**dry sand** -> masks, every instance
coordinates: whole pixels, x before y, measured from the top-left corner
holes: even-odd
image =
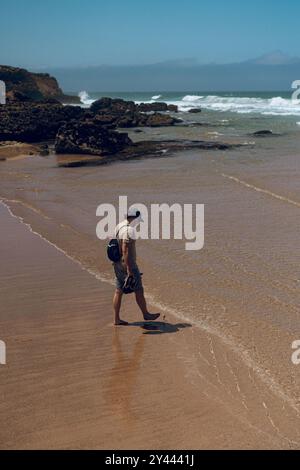
[[[24,158],[28,158],[30,156],[35,156],[40,154],[41,150],[40,146],[35,145],[11,141],[13,142],[0,142],[0,161],[4,161],[8,159]]]

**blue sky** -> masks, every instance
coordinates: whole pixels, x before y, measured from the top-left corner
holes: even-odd
[[[144,64],[186,58],[195,58],[201,63],[217,62],[224,63],[240,61],[258,56],[273,50],[279,49],[293,56],[300,56],[300,38],[299,29],[300,3],[296,0],[275,1],[241,0],[110,0],[0,0],[1,10],[0,47],[0,63],[28,67],[80,66],[107,64]]]

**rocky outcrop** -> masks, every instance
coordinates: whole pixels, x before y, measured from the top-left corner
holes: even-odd
[[[65,103],[79,103],[79,98],[65,95],[59,86],[57,80],[48,74],[44,73],[32,73],[24,69],[1,65],[0,68],[0,80],[4,81],[6,85],[7,99],[13,101],[39,101],[47,99],[55,99]]]
[[[273,131],[269,130],[259,130],[261,131],[257,131],[252,134],[254,136],[262,137],[269,136],[277,135],[278,134],[274,134]]]
[[[110,113],[117,114],[124,114],[127,112],[132,112],[136,111],[136,104],[132,101],[126,101],[122,99],[113,99],[108,97],[104,97],[94,102],[90,107],[90,111],[95,114],[106,114]]]
[[[121,99],[101,98],[101,99],[93,103],[90,108],[90,112],[95,115],[97,120],[107,127],[112,128],[153,127],[168,126],[172,126],[181,121],[169,114],[161,114],[154,112],[156,107],[162,111],[170,111],[169,106],[164,103],[143,104],[137,105],[131,101],[126,101]]]
[[[113,155],[134,146],[127,134],[116,132],[115,128],[152,127],[171,126],[180,121],[168,113],[148,112],[140,112],[134,102],[104,98],[95,102],[89,110],[74,106],[64,106],[58,101],[52,98],[45,101],[34,102],[29,100],[19,90],[18,95],[18,101],[9,102],[4,106],[0,106],[0,141],[16,141],[26,143],[32,143],[55,140],[55,149],[58,154],[80,154],[100,156]],[[154,149],[148,144],[148,148]]]
[[[57,154],[74,154],[103,155],[111,155],[116,153],[131,145],[132,143],[127,134],[105,129],[102,124],[94,120],[87,120],[78,122],[74,120],[62,126],[57,135],[55,143],[55,149]]]
[[[91,112],[95,113],[104,112],[113,112],[119,114],[129,112],[141,112],[145,113],[156,112],[165,112],[169,111],[174,112],[178,112],[178,107],[175,105],[169,105],[163,102],[147,103],[136,104],[132,101],[128,101],[121,99],[114,99],[105,97],[96,101],[92,104],[90,108]]]
[[[154,157],[158,158],[167,155],[173,154],[179,151],[196,149],[203,150],[229,150],[227,149],[238,147],[238,145],[232,145],[219,142],[191,141],[175,140],[169,141],[143,141],[126,146],[117,153],[108,155],[88,155],[84,154],[80,155],[57,155],[57,163],[59,167],[69,167],[92,166],[102,165],[110,162],[122,160],[128,160],[137,158]]]
[[[175,105],[169,105],[163,102],[156,102],[154,103],[142,103],[136,106],[136,109],[141,112],[165,112],[169,111],[177,113],[179,108]]]
[[[171,112],[177,113],[178,111],[178,106],[176,105],[169,104],[168,107],[168,111]]]
[[[153,127],[173,126],[176,123],[182,122],[176,119],[169,115],[157,113],[155,113],[148,116],[147,115],[146,126]]]
[[[0,107],[0,141],[19,141],[28,143],[54,139],[59,129],[64,123],[74,119],[81,119],[84,115],[84,109],[74,106],[65,106],[54,100],[36,103],[24,101],[25,102],[12,102]]]
[[[0,106],[0,142],[5,141],[5,152],[19,152],[29,148],[28,144],[55,140],[55,149],[58,154],[89,155],[89,161],[100,158],[112,157],[133,158],[137,156],[147,155],[188,148],[225,148],[223,144],[199,142],[169,142],[161,143],[141,142],[134,144],[126,133],[117,132],[116,128],[134,128],[172,126],[183,121],[171,114],[178,112],[177,106],[159,102],[136,104],[132,101],[127,101],[120,99],[103,98],[93,103],[89,110],[76,106],[62,105],[61,101],[66,101],[66,97],[58,85],[56,79],[47,74],[34,74],[22,69],[4,66],[0,66],[0,80],[5,81],[7,87],[8,101],[6,105]],[[40,150],[45,156],[48,152],[48,148]],[[13,146],[8,143],[14,141],[18,142]],[[83,156],[80,161],[84,160]]]
[[[18,102],[10,102],[4,106],[0,106],[0,141],[16,141],[26,143],[33,143],[52,140],[56,139],[55,148],[58,153],[64,153],[100,155],[108,155],[116,153],[132,143],[127,134],[119,133],[110,129],[107,125],[109,121],[108,115],[104,123],[105,115],[101,116],[96,115],[77,106],[65,106],[53,99],[44,102],[31,102],[26,101]]]
[[[203,111],[199,108],[193,108],[189,110],[189,113],[193,114],[197,114],[202,112]]]
[[[215,142],[182,141],[148,142],[133,143],[126,133],[117,132],[114,128],[118,126],[125,127],[149,126],[154,127],[173,125],[177,120],[168,113],[144,113],[137,111],[134,103],[121,100],[112,104],[110,99],[101,100],[94,109],[88,110],[75,106],[64,106],[54,99],[41,102],[25,101],[14,101],[0,107],[0,141],[6,141],[4,145],[1,159],[7,158],[8,154],[15,155],[25,152],[36,154],[36,150],[32,149],[28,144],[46,141],[55,140],[55,149],[58,155],[65,154],[60,165],[67,166],[76,166],[84,164],[98,164],[115,159],[127,159],[145,156],[163,155],[167,152],[189,149],[228,149],[229,145]],[[44,155],[48,154],[48,149],[38,145],[39,152]],[[22,142],[23,144],[8,144],[13,141]]]

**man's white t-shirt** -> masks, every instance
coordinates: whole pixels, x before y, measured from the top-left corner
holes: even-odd
[[[124,220],[124,221],[117,225],[117,227],[115,229],[115,236],[120,240],[124,240],[122,241],[128,242],[132,240],[134,240],[134,230],[127,220]]]
[[[133,227],[131,226],[127,220],[125,220],[116,226],[115,230],[115,234],[116,238],[120,241],[120,251],[122,252],[122,242],[128,243],[130,246],[132,258],[135,263],[136,261],[136,255],[135,232]]]

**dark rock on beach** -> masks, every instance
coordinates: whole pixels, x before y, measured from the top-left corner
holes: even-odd
[[[137,158],[158,157],[162,157],[167,154],[172,154],[178,151],[195,149],[204,150],[226,150],[237,147],[239,145],[231,145],[218,142],[175,140],[169,140],[165,141],[143,141],[129,145],[125,145],[123,149],[115,154],[106,155],[102,154],[102,156],[92,155],[65,155],[67,154],[57,156],[57,163],[59,167],[69,167],[96,166],[106,164],[121,160],[128,160]]]
[[[170,110],[168,105],[164,103],[143,104],[137,105],[131,101],[126,101],[121,99],[101,98],[101,99],[93,103],[90,108],[90,112],[95,114],[97,120],[107,127],[112,128],[118,128],[147,127],[172,126],[180,121],[168,114],[160,114],[156,112],[157,110],[165,112]],[[176,113],[177,108],[178,107],[172,108]]]
[[[60,102],[53,98],[39,102],[25,101],[12,101],[0,107],[0,140],[10,140],[28,142],[36,142],[55,139],[60,127],[75,119],[79,124],[89,120],[99,131],[103,128],[108,130],[117,128],[127,128],[151,126],[149,127],[171,126],[178,122],[177,119],[168,114],[152,113],[142,113],[135,111],[135,103],[121,100],[112,100],[108,98],[100,100],[89,111],[77,106],[63,106]]]
[[[132,112],[141,112],[145,113],[156,112],[168,112],[166,111],[178,112],[178,107],[175,105],[169,105],[163,102],[147,103],[136,104],[132,101],[126,101],[122,99],[114,99],[105,97],[98,100],[91,105],[90,111],[94,113],[102,113],[104,112],[109,113],[109,112],[117,114]]]
[[[189,113],[193,114],[197,114],[202,112],[203,111],[199,108],[193,108],[189,110]]]
[[[134,112],[136,109],[136,104],[132,101],[126,101],[122,99],[113,99],[108,97],[104,97],[96,101],[92,104],[90,108],[90,112],[97,114],[110,114],[108,113],[117,114],[124,114],[128,112]]]
[[[59,86],[57,80],[48,74],[44,73],[32,73],[24,69],[2,65],[0,67],[0,80],[5,81],[7,95],[7,99],[11,101],[40,101],[51,98],[57,99],[59,101],[65,103],[79,103],[80,101],[78,97],[65,95]]]
[[[168,106],[166,103],[160,102],[156,102],[154,103],[142,103],[138,105],[137,106],[138,111],[143,112],[167,112],[168,110]]]
[[[178,106],[176,105],[169,104],[168,107],[168,111],[171,112],[177,113],[178,111]]]
[[[116,153],[131,145],[132,143],[127,134],[105,129],[102,124],[96,121],[88,120],[79,122],[74,120],[62,126],[57,135],[55,143],[55,149],[57,154],[78,154],[101,155],[111,155]]]
[[[274,134],[273,131],[269,130],[259,130],[261,131],[257,131],[252,134],[254,136],[260,136],[262,137],[267,136],[276,135],[278,134]]]
[[[177,113],[179,108],[175,105],[169,105],[163,102],[156,102],[154,103],[142,103],[136,106],[137,110],[141,112],[166,112],[171,111]]]
[[[146,126],[153,127],[173,126],[174,124],[179,122],[180,121],[176,119],[171,116],[166,114],[165,114],[156,113],[152,114],[147,117]]]
[[[82,108],[74,106],[64,106],[58,102],[52,99],[48,101],[35,103],[26,101],[22,102],[12,102],[0,107],[0,141],[11,141],[34,142],[55,139],[57,133],[62,124],[73,119],[81,119],[85,113]]]

